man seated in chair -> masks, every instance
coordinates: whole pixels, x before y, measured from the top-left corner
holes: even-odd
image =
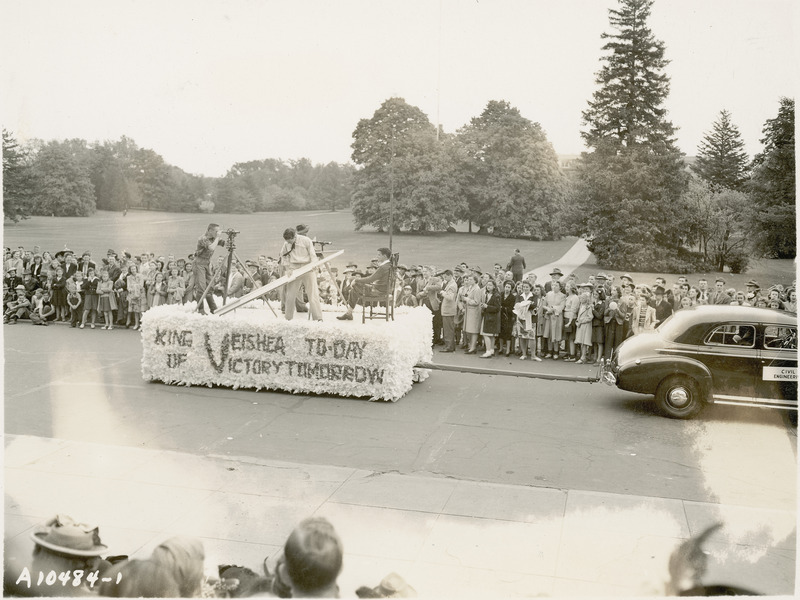
[[[353,309],[362,295],[375,296],[386,295],[389,289],[391,272],[391,250],[388,248],[379,248],[377,257],[379,265],[376,271],[369,276],[355,279],[351,285],[348,300],[348,305],[346,313],[336,318],[340,320],[352,320]]]

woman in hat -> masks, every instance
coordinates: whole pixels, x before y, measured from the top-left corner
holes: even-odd
[[[565,350],[568,350],[569,356],[565,358],[565,362],[572,362],[576,361],[576,322],[580,301],[576,284],[572,281],[567,281],[565,285],[566,296],[563,315],[564,324],[563,329],[565,345]]]
[[[594,365],[599,366],[603,357],[605,337],[605,323],[604,319],[607,303],[606,298],[605,287],[601,281],[594,288],[592,295],[592,309],[593,313],[592,328],[592,337],[593,347]]]
[[[513,346],[513,334],[516,317],[514,313],[514,307],[516,303],[516,297],[514,293],[514,281],[505,280],[503,285],[503,289],[500,300],[501,305],[500,316],[500,330],[499,334],[500,346],[500,353],[506,356],[510,356]]]
[[[576,317],[576,323],[575,344],[579,345],[581,350],[580,358],[577,359],[576,364],[583,364],[587,362],[587,353],[592,347],[592,323],[593,319],[592,298],[589,290],[592,288],[591,284],[587,284],[581,287],[581,293],[579,296],[579,305]]]
[[[483,358],[489,358],[495,354],[495,345],[494,338],[500,333],[501,319],[500,311],[501,309],[501,300],[497,290],[494,279],[489,279],[483,291],[483,300],[481,304],[482,314],[482,322],[481,333],[483,337],[485,348],[485,352],[480,356]]]
[[[470,275],[466,279],[464,298],[465,313],[463,329],[468,338],[469,347],[465,353],[468,354],[475,354],[477,349],[477,342],[481,324],[481,305],[483,301],[483,293],[478,285],[479,279],[479,275]]]
[[[559,359],[560,344],[563,337],[563,313],[565,306],[567,297],[561,290],[561,285],[559,281],[555,280],[549,282],[551,289],[547,293],[544,300],[544,308],[545,326],[543,334],[543,338],[547,339],[547,353],[543,358],[551,358],[555,360]]]

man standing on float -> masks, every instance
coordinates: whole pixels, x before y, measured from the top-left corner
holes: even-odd
[[[292,228],[287,228],[283,233],[284,242],[280,254],[280,261],[284,268],[284,276],[290,276],[293,270],[318,260],[311,238],[299,234]],[[286,284],[285,313],[286,320],[292,320],[295,312],[295,300],[300,286],[304,285],[308,298],[312,321],[322,321],[322,314],[315,270],[312,270]]]
[[[219,225],[211,222],[208,227],[206,232],[203,236],[199,238],[193,262],[193,270],[194,300],[199,301],[205,290],[211,280],[212,274],[210,264],[210,260],[217,246],[224,246],[224,241],[220,240]],[[206,297],[210,312],[215,312],[217,308],[210,290]],[[197,307],[201,313],[204,312],[203,306]]]

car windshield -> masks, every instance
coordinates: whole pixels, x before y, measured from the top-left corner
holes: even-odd
[[[655,330],[666,340],[673,340],[679,335],[684,332],[686,328],[686,324],[690,311],[686,310],[676,312],[663,321]]]

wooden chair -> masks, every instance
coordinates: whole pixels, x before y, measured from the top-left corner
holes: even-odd
[[[370,288],[366,288],[359,298],[358,302],[362,305],[362,323],[365,323],[366,319],[379,319],[383,318],[387,321],[394,320],[394,302],[396,279],[396,271],[399,260],[399,253],[393,253],[390,259],[389,266],[389,284],[388,289],[384,292],[374,290]]]

